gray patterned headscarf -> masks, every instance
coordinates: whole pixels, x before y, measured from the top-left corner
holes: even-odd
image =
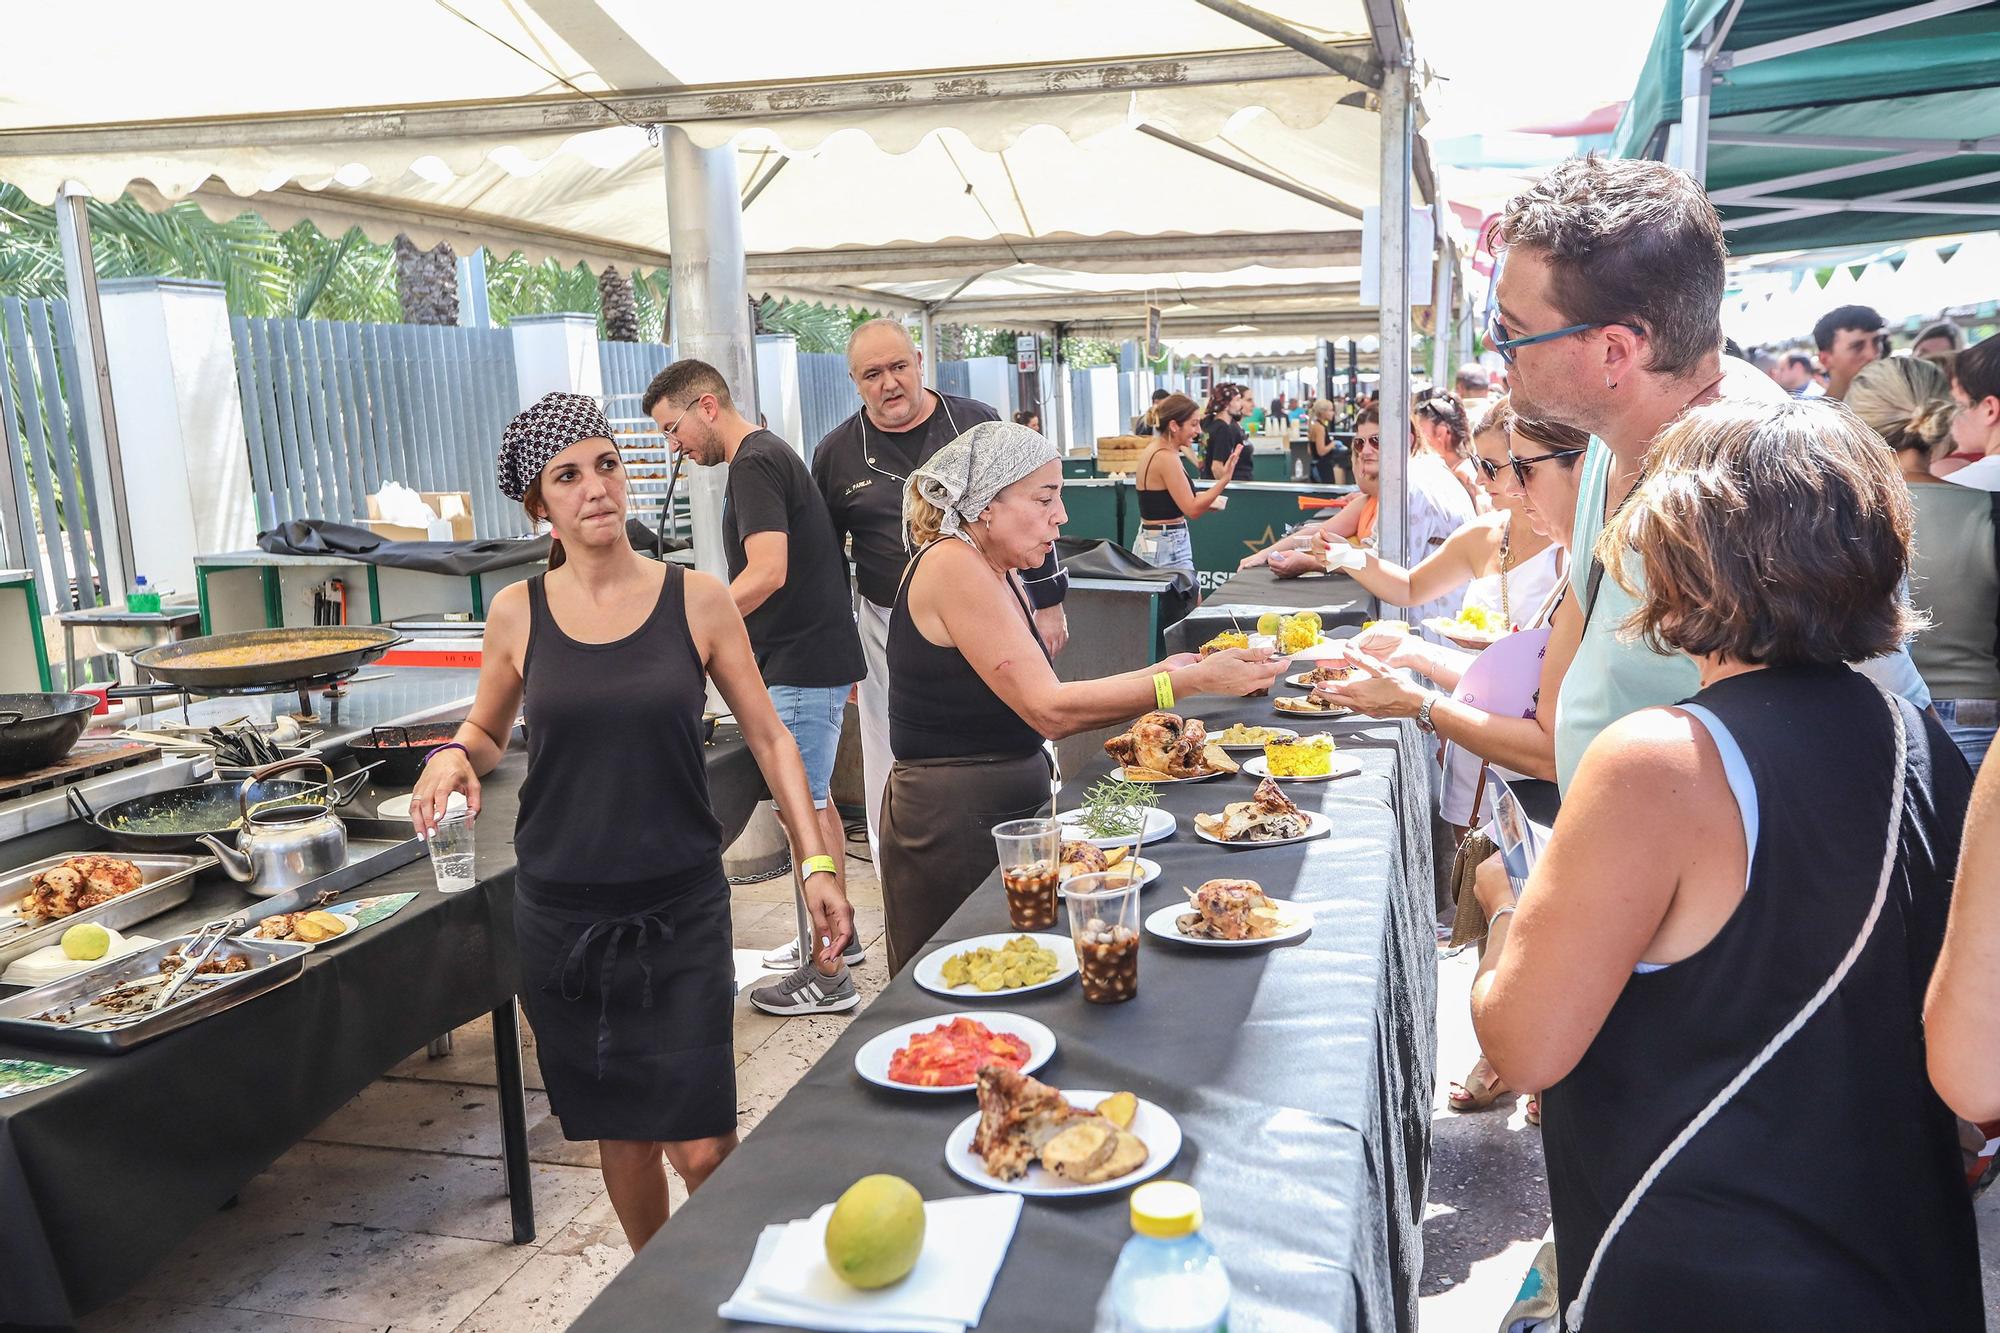
[[[520,502],[551,458],[574,443],[591,438],[613,439],[612,430],[596,398],[586,395],[551,391],[512,419],[504,431],[497,466],[497,482],[501,493]]]
[[[943,512],[941,535],[963,536],[963,525],[977,518],[1003,489],[1059,457],[1053,445],[1037,431],[1011,422],[981,422],[957,437],[911,475],[911,484],[920,495]],[[908,493],[903,500],[906,541],[912,512]]]

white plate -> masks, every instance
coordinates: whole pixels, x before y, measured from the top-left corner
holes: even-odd
[[[1227,743],[1211,740],[1227,751],[1250,751],[1261,752],[1264,742],[1235,742]],[[1288,728],[1276,727],[1267,729],[1274,733],[1274,739],[1285,740],[1296,740],[1300,734],[1296,731]]]
[[[1291,717],[1303,717],[1336,718],[1348,715],[1352,710],[1340,707],[1331,707],[1323,709],[1291,709],[1280,706],[1280,700],[1294,696],[1278,696],[1273,698],[1273,709],[1279,714]]]
[[[1316,661],[1343,656],[1345,651],[1337,640],[1322,636],[1317,643],[1305,649],[1283,655],[1294,661]]]
[[[1022,1016],[1004,1012],[956,1012],[908,1023],[881,1033],[864,1044],[855,1057],[856,1072],[867,1081],[889,1089],[922,1094],[954,1094],[974,1091],[977,1083],[943,1086],[925,1086],[896,1082],[889,1077],[890,1059],[914,1037],[963,1017],[981,1023],[996,1034],[1014,1035],[1027,1043],[1030,1052],[1021,1072],[1032,1073],[1046,1064],[1056,1050],[1056,1037],[1046,1025]]]
[[[1163,871],[1160,864],[1147,858],[1134,858],[1141,873],[1139,884],[1142,889],[1157,880]],[[1113,872],[1128,863],[1122,861],[1119,867],[1111,867]],[[1060,885],[1058,891],[1059,896],[1063,896]]]
[[[1171,836],[1177,827],[1173,815],[1156,807],[1147,807],[1145,814],[1145,821],[1140,839],[1140,843],[1150,843]],[[1091,838],[1082,836],[1082,829],[1071,829],[1064,832],[1074,840],[1087,841],[1101,850],[1110,850],[1131,845],[1133,840],[1131,835]],[[1056,817],[1060,824],[1074,825],[1080,822],[1086,811],[1081,807],[1059,813]]]
[[[377,819],[406,819],[410,816],[414,793],[405,793],[397,796],[390,797],[378,803],[375,814]]]
[[[1126,781],[1154,786],[1207,781],[1228,774],[1229,770],[1217,769],[1196,775],[1181,777],[1138,777],[1133,775],[1134,769],[1122,766],[1118,775]]]
[[[1327,835],[1331,830],[1331,820],[1325,815],[1317,812],[1301,811],[1308,822],[1308,831],[1296,837],[1253,841],[1231,841],[1215,837],[1197,827],[1196,832],[1200,838],[1215,844],[1236,849],[1263,848],[1289,845]]]
[[[1146,1144],[1149,1153],[1144,1163],[1128,1175],[1092,1186],[1068,1182],[1034,1162],[1023,1176],[1011,1181],[1001,1181],[988,1174],[982,1160],[970,1147],[981,1117],[976,1111],[958,1124],[949,1134],[945,1149],[947,1165],[956,1175],[983,1188],[1035,1197],[1081,1196],[1119,1191],[1156,1175],[1174,1160],[1182,1144],[1182,1130],[1171,1113],[1141,1097],[1130,1130]],[[1112,1094],[1108,1091],[1064,1090],[1064,1095],[1072,1105],[1088,1111]]]
[[[1506,631],[1482,631],[1463,624],[1454,619],[1442,617],[1431,617],[1421,621],[1422,627],[1430,630],[1458,646],[1476,650],[1489,646],[1508,636]]]
[[[914,965],[913,976],[918,985],[932,992],[956,998],[1003,999],[1058,985],[1077,973],[1078,965],[1074,944],[1068,935],[1010,931],[970,938],[941,948],[922,958]],[[942,977],[943,964],[948,958],[979,948],[997,949],[1024,933],[1037,943],[1053,952],[1057,958],[1057,970],[1051,978],[1036,984],[987,992],[970,985],[955,987],[946,985]]]
[[[1363,771],[1359,761],[1336,751],[1332,758],[1330,771],[1325,774],[1305,776],[1276,775],[1274,780],[1281,783],[1302,782],[1318,782],[1357,775]],[[1243,773],[1259,779],[1270,777],[1266,756],[1259,755],[1243,762]]]
[[[1154,911],[1144,921],[1145,929],[1156,936],[1191,946],[1232,949],[1261,946],[1299,938],[1311,932],[1312,924],[1311,915],[1293,904],[1272,900],[1285,910],[1291,922],[1283,931],[1263,938],[1235,941],[1202,938],[1185,935],[1176,927],[1176,918],[1192,910],[1189,903],[1169,904]]]

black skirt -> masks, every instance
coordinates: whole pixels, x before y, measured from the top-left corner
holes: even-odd
[[[549,885],[517,876],[515,920],[522,970],[521,996],[537,1042],[539,1061],[552,1108],[568,1140],[681,1141],[727,1135],[737,1127],[732,1015],[734,986],[728,885],[719,860],[711,868],[669,884],[598,886]]]

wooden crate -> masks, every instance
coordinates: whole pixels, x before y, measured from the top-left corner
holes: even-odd
[[[1152,442],[1151,437],[1131,435],[1127,436],[1100,437],[1097,442],[1097,468],[1100,474],[1130,474],[1136,471],[1139,459],[1146,447]]]

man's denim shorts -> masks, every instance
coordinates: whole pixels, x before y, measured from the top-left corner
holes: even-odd
[[[852,686],[810,687],[771,685],[766,688],[778,717],[794,738],[803,760],[815,809],[826,807],[841,735],[845,708]]]

